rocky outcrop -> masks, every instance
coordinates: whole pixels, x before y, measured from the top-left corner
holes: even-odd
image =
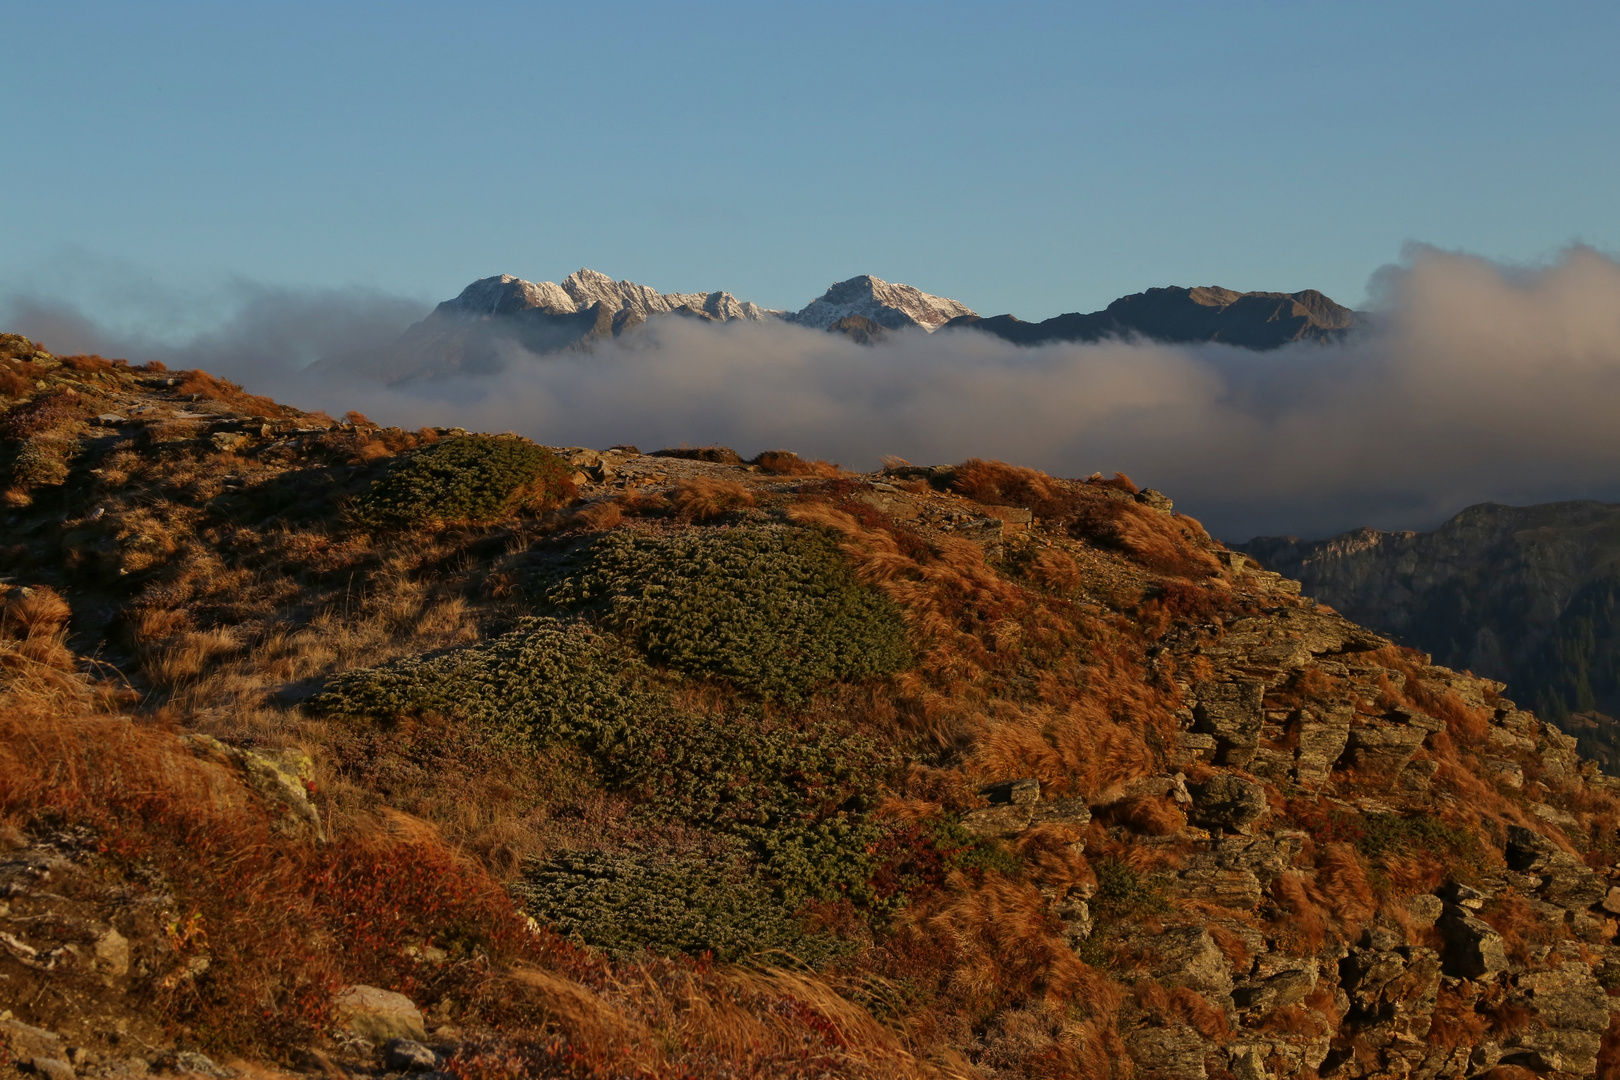
[[[1432,532],[1357,530],[1325,540],[1306,542],[1293,537],[1259,537],[1239,546],[1270,568],[1302,581],[1306,593],[1338,609],[1351,619],[1431,653],[1438,664],[1478,672],[1507,683],[1522,700],[1580,740],[1580,752],[1616,770],[1620,765],[1620,652],[1620,625],[1615,621],[1620,588],[1620,505],[1585,501],[1521,507],[1487,504],[1470,507]]]
[[[962,817],[963,827],[980,836],[1006,839],[1015,837],[1039,825],[1066,825],[1082,827],[1091,821],[1091,812],[1084,800],[1071,798],[1042,801],[1039,782],[1032,777],[990,785],[978,793],[990,802],[989,807],[969,812]]]
[[[1306,601],[1239,559],[1234,578],[1278,599],[1267,611],[1231,621],[1212,637],[1171,634],[1162,657],[1182,692],[1181,729],[1169,758],[1187,773],[1136,782],[1140,792],[1171,795],[1182,781],[1190,798],[1188,831],[1152,843],[1175,856],[1144,883],[1165,901],[1150,918],[1126,916],[1108,890],[1089,898],[1087,934],[1076,947],[1138,978],[1192,990],[1228,1018],[1225,1037],[1154,1019],[1124,1034],[1132,1056],[1146,1075],[1204,1075],[1218,1062],[1233,1076],[1287,1077],[1311,1068],[1324,1077],[1473,1077],[1501,1064],[1561,1075],[1592,1075],[1611,1012],[1605,972],[1620,973],[1620,950],[1609,897],[1620,897],[1620,869],[1593,866],[1562,839],[1584,827],[1569,809],[1578,792],[1614,786],[1574,753],[1572,738],[1501,697],[1501,684],[1408,660],[1379,636]],[[1526,824],[1508,824],[1490,843],[1439,885],[1379,905],[1369,887],[1331,876],[1353,846],[1363,853],[1447,841],[1434,813],[1445,805],[1437,757],[1458,737],[1477,747],[1482,770],[1525,801]],[[1432,1036],[1443,1003],[1450,1025],[1461,1015],[1522,1017],[1477,1045],[1456,1043],[1449,1027]],[[1290,798],[1326,809],[1323,831],[1280,828],[1273,818]],[[1356,933],[1339,937],[1330,920],[1309,931],[1298,919],[1305,911],[1348,903]],[[1419,702],[1455,717],[1466,711],[1485,726],[1463,733]],[[1526,955],[1525,933],[1552,943]],[[1126,892],[1136,910],[1152,905],[1140,892]],[[1338,844],[1337,863],[1321,857]]]

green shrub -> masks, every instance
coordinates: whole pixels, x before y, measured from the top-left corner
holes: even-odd
[[[1093,863],[1093,868],[1098,884],[1092,900],[1093,913],[1101,920],[1138,919],[1147,915],[1164,914],[1172,910],[1162,890],[1150,882],[1145,880],[1128,864],[1115,856],[1105,856]]]
[[[644,949],[662,953],[712,954],[720,960],[735,961],[756,957],[780,964],[784,952],[812,966],[822,966],[848,947],[826,934],[806,934],[766,881],[738,857],[715,859],[682,856],[595,852],[567,854],[532,863],[513,889],[529,912],[565,936],[602,950],[617,959],[631,959]]]
[[[310,704],[327,715],[382,718],[405,713],[440,713],[490,725],[538,747],[565,743],[583,754],[604,783],[635,798],[645,814],[686,822],[745,840],[765,863],[791,904],[805,897],[872,900],[870,848],[885,830],[868,816],[899,763],[894,752],[831,718],[775,719],[757,708],[727,713],[698,713],[675,706],[644,663],[610,635],[551,619],[532,618],[492,641],[433,657],[409,657],[384,666],[342,673]]]
[[[906,667],[911,659],[905,622],[898,608],[878,591],[860,584],[833,538],[820,531],[771,526],[694,531],[670,538],[614,531],[594,541],[587,568],[549,591],[548,600],[561,606],[590,608],[608,625],[645,650],[649,658],[684,672],[721,678],[760,697],[798,700],[819,684],[883,675]]]
[[[575,495],[564,463],[543,447],[513,436],[468,435],[451,438],[401,456],[356,501],[357,516],[369,525],[418,527],[495,521],[524,507],[553,505]]]
[[[1358,821],[1364,834],[1355,841],[1357,848],[1369,857],[1391,852],[1397,853],[1414,850],[1451,853],[1455,855],[1474,856],[1478,854],[1478,839],[1465,829],[1449,825],[1431,814],[1420,812],[1405,816],[1391,813],[1370,813],[1362,815]]]
[[[406,657],[383,666],[339,673],[311,704],[320,711],[336,716],[386,717],[403,713],[434,713],[459,716],[503,729],[538,745],[577,741],[592,755],[609,755],[634,749],[620,744],[653,724],[661,703],[645,682],[651,671],[612,636],[595,633],[582,624],[566,624],[550,618],[522,619],[515,629],[490,641],[435,656]]]

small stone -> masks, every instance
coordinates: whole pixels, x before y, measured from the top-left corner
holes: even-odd
[[[1251,1046],[1231,1050],[1229,1061],[1229,1070],[1237,1080],[1270,1080],[1271,1072],[1265,1066],[1264,1056],[1258,1048]]]
[[[30,1060],[34,1072],[47,1080],[76,1080],[76,1074],[74,1068],[68,1061],[56,1058],[35,1057]]]
[[[413,1003],[404,995],[369,986],[356,985],[345,988],[333,999],[340,1026],[359,1036],[377,1042],[399,1039],[424,1040],[426,1036],[422,1015]]]
[[[1602,903],[1602,908],[1609,913],[1620,915],[1620,887],[1611,887]]]
[[[97,969],[105,975],[115,978],[128,974],[130,955],[129,943],[115,927],[110,927],[97,938],[94,945]]]
[[[54,1033],[10,1019],[0,1020],[0,1040],[6,1043],[17,1058],[38,1058],[55,1059],[60,1058],[62,1053],[60,1039]]]
[[[175,1071],[184,1074],[192,1074],[210,1077],[216,1080],[228,1080],[236,1075],[233,1071],[218,1065],[205,1055],[194,1051],[181,1051],[175,1054],[173,1066]]]
[[[1429,927],[1436,924],[1443,912],[1444,904],[1440,897],[1430,894],[1418,894],[1408,898],[1405,905],[1408,912],[1420,927]]]
[[[409,1039],[397,1038],[389,1041],[384,1048],[385,1064],[389,1069],[403,1071],[431,1071],[436,1067],[437,1059],[434,1051],[418,1042]]]

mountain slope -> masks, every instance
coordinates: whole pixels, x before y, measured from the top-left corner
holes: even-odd
[[[1332,341],[1341,337],[1360,322],[1359,314],[1336,303],[1314,289],[1296,293],[1238,292],[1217,287],[1152,289],[1118,299],[1100,312],[1063,314],[1038,323],[1027,323],[1011,315],[990,317],[962,316],[945,325],[951,329],[976,329],[1025,346],[1057,342],[1090,342],[1112,337],[1141,337],[1171,343],[1218,342],[1256,350],[1272,349],[1296,341]]]
[[[1468,508],[1433,532],[1380,532],[1366,528],[1326,540],[1302,543],[1292,538],[1258,538],[1240,546],[1269,566],[1302,581],[1307,591],[1359,621],[1433,653],[1440,662],[1502,679],[1544,714],[1581,738],[1583,751],[1615,767],[1620,762],[1620,650],[1620,504],[1567,502],[1524,507],[1485,504]]]
[[[854,474],[785,453],[595,451],[432,427],[414,432],[286,409],[205,375],[49,354],[0,338],[0,456],[7,527],[0,598],[0,995],[0,1073],[134,1075],[237,1067],[319,1076],[431,1069],[457,1077],[1348,1078],[1611,1076],[1620,1042],[1607,987],[1620,986],[1612,888],[1620,882],[1620,786],[1491,681],[1446,669],[1300,596],[1298,585],[1222,549],[1162,496],[1116,479],[1065,480],[991,461]],[[385,1048],[390,1030],[425,1045]]]

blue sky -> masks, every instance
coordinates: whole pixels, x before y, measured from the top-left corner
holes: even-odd
[[[1099,307],[1115,296],[1161,284],[1321,290],[1361,304],[1369,275],[1412,241],[1534,264],[1576,239],[1613,253],[1620,242],[1620,4],[1428,3],[813,4],[25,3],[0,0],[0,146],[0,286],[27,286],[85,269],[148,286],[195,288],[233,275],[275,284],[364,287],[436,301],[493,272],[556,279],[583,264],[669,290],[726,289],[771,306],[800,307],[833,280],[865,271],[1028,319]]]

